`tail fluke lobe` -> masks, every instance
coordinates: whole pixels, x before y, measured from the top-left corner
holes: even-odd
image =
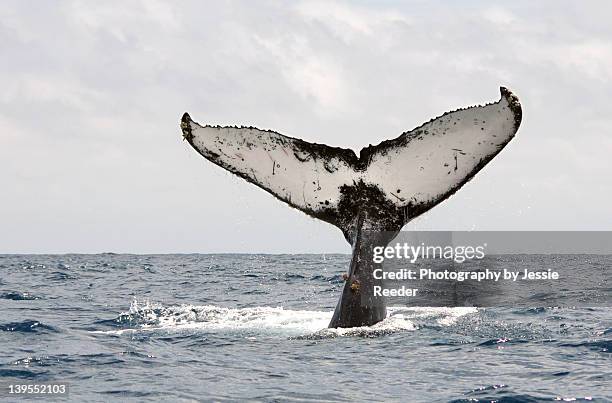
[[[363,179],[367,183],[377,183],[385,195],[394,205],[403,209],[405,223],[435,206],[453,194],[466,183],[502,150],[514,136],[522,120],[522,109],[517,97],[506,88],[500,87],[501,97],[499,101],[482,106],[471,107],[446,113],[398,137],[364,149],[361,154],[369,163]]]
[[[181,123],[184,138],[206,159],[260,187],[291,206],[300,210],[313,217],[338,225],[337,209],[342,196],[340,190],[342,186],[351,183],[353,175],[353,167],[358,159],[353,151],[304,141],[267,130],[262,130],[252,127],[202,126],[192,121],[189,115],[184,113]]]

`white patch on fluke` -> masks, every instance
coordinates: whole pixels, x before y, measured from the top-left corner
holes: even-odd
[[[514,115],[508,106],[508,101],[503,97],[498,103],[476,108],[461,110],[443,116],[423,125],[410,136],[406,146],[375,152],[367,170],[361,175],[366,183],[378,184],[392,202],[398,206],[403,206],[409,201],[416,203],[430,203],[442,197],[451,189],[458,187],[468,177],[485,158],[498,152],[515,133]]]

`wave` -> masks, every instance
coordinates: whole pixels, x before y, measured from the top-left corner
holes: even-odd
[[[561,347],[568,347],[585,348],[589,349],[593,351],[605,353],[612,353],[612,340],[596,340],[594,341],[588,341],[577,343],[568,343],[560,344]]]
[[[34,379],[40,376],[45,374],[47,372],[39,373],[25,369],[4,369],[0,368],[0,378],[11,378],[30,379]]]
[[[147,301],[141,302],[134,300],[131,304],[129,311],[121,314],[114,320],[97,322],[96,324],[123,328],[121,329],[93,332],[119,335],[128,333],[149,332],[165,333],[181,331],[228,332],[241,332],[251,334],[274,334],[299,339],[314,339],[350,336],[365,337],[377,337],[393,333],[417,330],[419,322],[427,321],[434,322],[440,326],[451,326],[459,317],[478,311],[474,308],[436,308],[390,307],[386,319],[372,326],[331,329],[327,328],[333,314],[332,311],[291,310],[281,307],[266,307],[232,308],[209,305],[198,306],[194,305],[165,306]]]
[[[20,292],[10,291],[5,293],[0,294],[0,299],[15,300],[17,301],[22,300],[36,300],[40,298],[27,292]]]
[[[53,326],[46,325],[41,322],[33,320],[24,320],[26,321],[8,323],[4,324],[0,324],[0,331],[9,332],[29,333],[44,332],[58,332]]]

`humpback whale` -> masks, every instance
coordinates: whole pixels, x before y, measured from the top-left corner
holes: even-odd
[[[352,257],[348,273],[343,276],[346,282],[329,327],[351,327],[372,325],[386,318],[386,306],[383,297],[374,297],[373,288],[377,284],[372,275],[375,266],[369,256],[372,245],[387,245],[406,223],[448,198],[466,183],[509,143],[517,131],[522,119],[522,109],[518,99],[508,88],[500,87],[501,97],[497,102],[448,112],[392,139],[363,148],[358,156],[351,150],[314,143],[253,127],[198,125],[186,112],[181,119],[182,134],[192,147],[206,159],[267,191],[290,206],[316,218],[337,226],[352,247]]]

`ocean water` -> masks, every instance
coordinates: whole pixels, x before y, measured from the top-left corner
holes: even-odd
[[[350,257],[345,255],[0,255],[0,383],[69,382],[69,401],[381,401],[524,402],[541,401],[612,401],[612,314],[609,308],[547,308],[547,300],[532,308],[389,308],[389,318],[375,326],[340,330],[326,329],[343,285],[341,274],[347,270]],[[610,257],[598,257],[594,263],[608,266]]]

